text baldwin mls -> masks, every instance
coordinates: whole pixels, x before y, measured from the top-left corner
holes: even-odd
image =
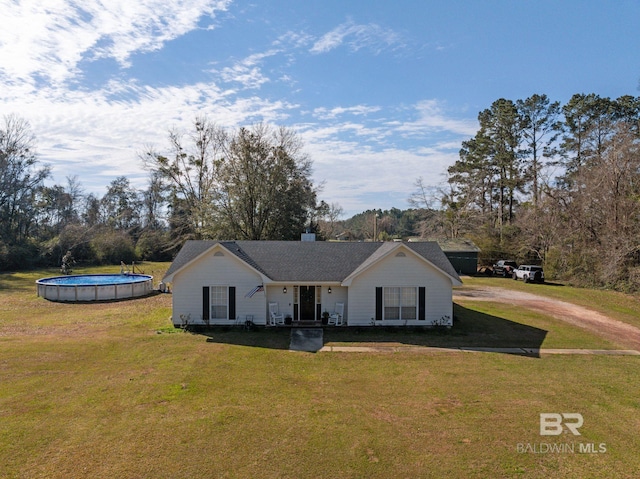
[[[518,453],[549,454],[547,453],[586,453],[591,454],[602,453],[606,453],[607,449],[606,443],[577,443],[577,451],[576,448],[576,443],[553,443],[541,442],[539,443],[518,443],[516,449]],[[584,423],[583,416],[579,413],[540,413],[540,436],[557,436],[562,434],[565,430],[576,436],[582,435],[578,430]]]

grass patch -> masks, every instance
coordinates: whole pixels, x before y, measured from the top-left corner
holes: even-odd
[[[382,478],[395,477],[538,477],[634,477],[640,468],[639,412],[640,370],[637,357],[579,356],[528,357],[500,354],[296,353],[288,352],[288,330],[217,330],[205,336],[170,328],[170,294],[114,303],[84,304],[53,303],[36,297],[33,281],[45,274],[2,275],[5,286],[0,295],[0,460],[3,478],[167,477]],[[421,342],[503,344],[553,344],[555,348],[597,343],[597,339],[546,317],[516,315],[510,307],[487,303],[455,306],[461,328],[449,334],[395,332],[380,330],[334,332],[353,336],[340,339],[348,343],[375,334],[371,341],[389,340],[402,344]],[[580,436],[539,436],[540,412],[580,412],[585,419]],[[517,452],[518,444],[605,443],[607,451],[602,454],[537,454]]]

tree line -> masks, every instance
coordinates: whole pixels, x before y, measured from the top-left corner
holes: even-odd
[[[286,240],[298,239],[305,229],[318,229],[319,219],[331,214],[332,207],[317,199],[319,189],[311,180],[311,160],[302,152],[302,143],[293,130],[260,124],[234,131],[225,130],[203,117],[195,118],[191,131],[169,130],[165,149],[146,147],[137,155],[148,172],[147,187],[135,189],[126,176],[118,177],[109,184],[104,195],[85,194],[79,177],[68,177],[63,185],[46,186],[45,182],[50,176],[50,168],[40,164],[35,151],[35,137],[27,121],[15,115],[8,115],[0,128],[0,270],[21,269],[34,266],[58,266],[69,251],[76,262],[111,264],[141,260],[170,260],[186,239],[259,239]]]
[[[542,263],[550,276],[568,278],[579,284],[636,290],[640,287],[640,158],[638,149],[640,130],[640,98],[628,96],[612,99],[592,94],[576,94],[564,105],[552,101],[545,95],[536,94],[524,100],[499,99],[478,115],[479,129],[475,136],[462,143],[458,160],[448,170],[447,184],[439,190],[441,216],[436,226],[448,237],[471,237],[482,250],[482,259],[487,263],[500,258]]]
[[[50,174],[49,167],[40,165],[35,151],[36,141],[28,122],[15,115],[5,116],[0,131],[0,270],[21,269],[37,266],[59,267],[68,252],[76,263],[97,264],[116,264],[141,260],[170,261],[187,239],[299,240],[303,231],[315,232],[318,240],[385,241],[419,234],[426,215],[424,209],[368,210],[344,221],[342,206],[317,199],[322,186],[311,182],[312,162],[303,151],[301,141],[293,130],[260,124],[231,131],[217,126],[205,117],[195,118],[189,130],[169,129],[164,148],[145,147],[136,155],[148,173],[146,187],[139,189],[132,186],[128,178],[121,176],[111,181],[103,195],[84,192],[81,180],[76,176],[66,178],[65,184],[44,185]]]
[[[613,99],[593,94],[574,94],[566,104],[550,100],[545,94],[536,94],[523,100],[498,99],[478,114],[479,129],[473,137],[462,142],[458,160],[448,168],[446,183],[432,190],[421,177],[415,180],[414,189],[408,200],[413,207],[407,210],[370,210],[332,225],[337,237],[359,240],[386,240],[416,236],[426,239],[469,238],[480,248],[480,263],[488,266],[500,259],[513,259],[520,263],[542,264],[548,277],[566,280],[578,285],[633,291],[640,289],[640,97],[626,96]]]
[[[344,220],[341,205],[318,200],[322,186],[311,181],[312,164],[294,130],[261,124],[235,130],[223,129],[204,117],[196,118],[189,130],[169,129],[164,148],[145,147],[137,156],[149,173],[146,188],[134,189],[126,177],[118,177],[109,184],[104,195],[84,194],[80,178],[68,177],[64,185],[45,186],[51,170],[39,163],[35,150],[35,138],[27,122],[16,115],[5,116],[0,127],[0,269],[16,269],[39,265],[58,266],[68,250],[78,262],[116,264],[138,260],[170,260],[186,239],[297,240],[305,229],[317,233],[318,239],[387,240],[417,236],[428,239],[469,237],[481,248],[481,262],[489,264],[500,258],[543,264],[548,276],[569,279],[580,284],[634,290],[640,287],[640,156],[637,150],[640,132],[640,98],[628,96],[612,99],[592,94],[575,94],[564,106],[538,93],[524,100],[499,99],[478,114],[479,128],[475,135],[462,143],[458,160],[449,167],[447,180],[433,193],[418,177],[408,210],[369,210]]]

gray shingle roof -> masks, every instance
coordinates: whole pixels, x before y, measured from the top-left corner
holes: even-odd
[[[353,242],[306,242],[284,241],[187,241],[176,257],[165,276],[171,275],[192,261],[200,255],[218,243],[273,281],[292,282],[341,282],[356,270],[373,262],[394,247],[397,243]],[[423,242],[421,243],[401,243],[425,258],[454,279],[460,280],[457,274],[436,242]]]

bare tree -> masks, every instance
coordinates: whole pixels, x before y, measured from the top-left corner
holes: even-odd
[[[165,154],[158,153],[153,147],[148,147],[140,156],[146,168],[164,182],[170,190],[170,203],[173,228],[179,230],[179,236],[184,239],[214,237],[217,230],[214,212],[214,207],[218,200],[218,166],[217,162],[221,155],[222,145],[226,137],[224,132],[205,117],[197,117],[194,122],[193,132],[187,133],[174,129],[169,131],[169,148]]]
[[[39,168],[35,148],[35,138],[27,121],[15,115],[4,116],[3,123],[0,127],[0,225],[0,238],[9,244],[15,244],[28,237],[35,220],[36,214],[34,203],[36,193],[43,183],[44,179],[49,176],[49,167]]]
[[[640,288],[630,280],[630,271],[640,267],[640,246],[637,239],[640,235],[640,219],[637,213],[640,194],[640,146],[636,135],[627,124],[621,123],[615,127],[601,146],[601,153],[591,157],[573,172],[571,189],[560,189],[552,192],[563,218],[562,237],[556,244],[565,258],[565,273],[581,283],[630,288]]]
[[[163,207],[166,201],[166,193],[159,173],[153,172],[150,177],[147,189],[142,192],[142,224],[145,229],[156,230],[160,229],[163,224]]]
[[[425,185],[423,177],[419,177],[414,184],[414,190],[408,200],[409,204],[416,209],[418,218],[417,227],[413,232],[423,239],[432,238],[436,238],[453,237],[457,236],[458,231],[450,230],[445,228],[445,220],[448,211],[432,207],[436,202],[440,202],[445,208],[451,206],[445,199],[448,195],[439,189]]]
[[[337,203],[330,203],[327,207],[324,215],[319,220],[319,225],[322,235],[326,238],[334,238],[338,233],[337,229],[339,220],[344,214],[344,209]]]
[[[426,185],[422,176],[414,182],[414,190],[409,197],[408,201],[411,206],[418,209],[431,209],[435,199],[435,192],[433,188]]]

